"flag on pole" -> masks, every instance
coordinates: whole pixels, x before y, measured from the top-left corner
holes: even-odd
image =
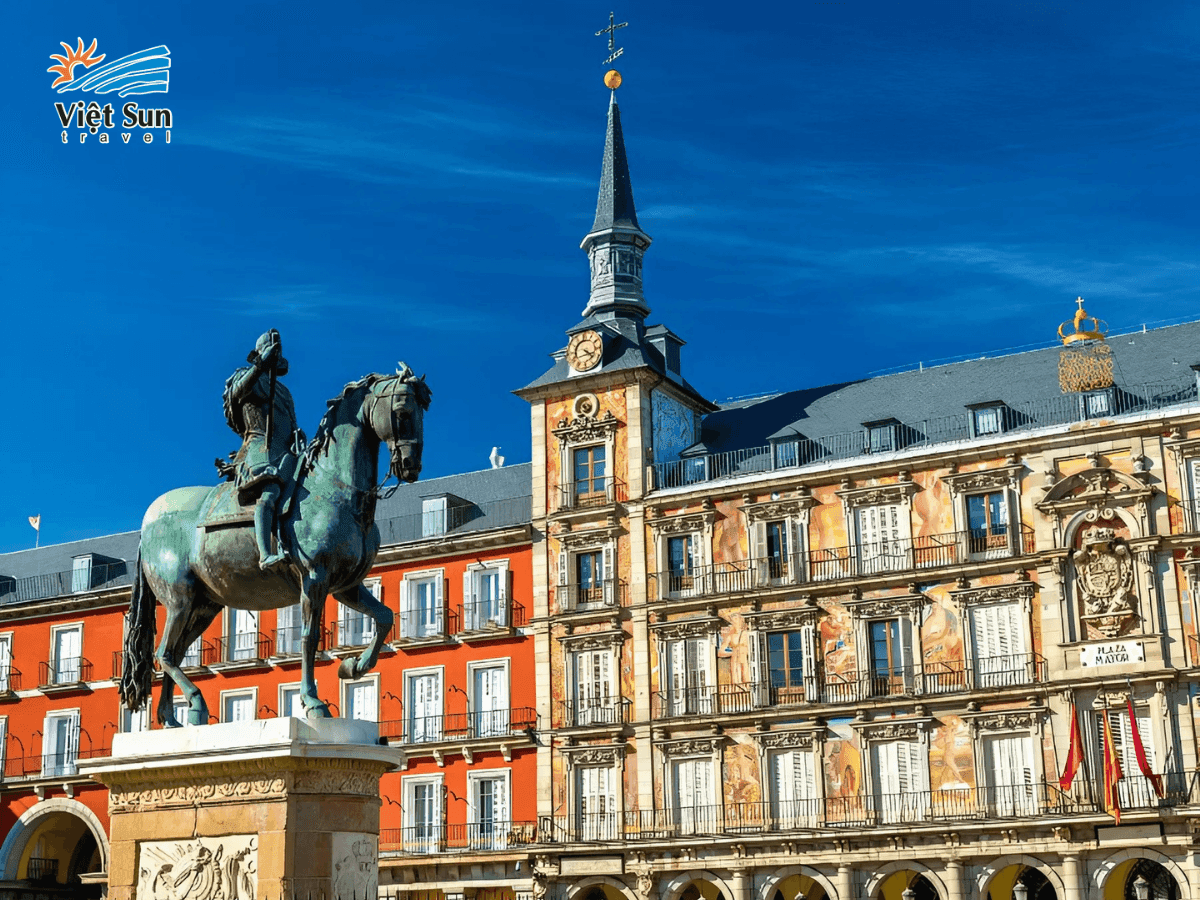
[[[34,528],[37,533],[35,540],[35,548],[40,540],[40,526],[41,514],[28,517],[29,524]]]
[[[1109,713],[1106,709],[1102,714],[1103,734],[1103,785],[1105,810],[1115,818],[1115,824],[1120,824],[1120,804],[1118,786],[1120,780],[1123,776],[1121,763],[1117,753],[1113,736]]]
[[[1128,715],[1131,727],[1132,741],[1136,759],[1141,773],[1151,784],[1160,799],[1164,797],[1164,790],[1162,776],[1153,772],[1148,760],[1142,740],[1132,702],[1131,695],[1127,700]]]
[[[1070,709],[1070,718],[1071,716],[1069,747],[1064,769],[1059,781],[1060,788],[1064,791],[1068,791],[1071,787],[1082,762],[1083,752],[1083,745],[1075,703],[1072,701]]]

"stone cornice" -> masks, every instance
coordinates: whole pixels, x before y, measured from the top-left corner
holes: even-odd
[[[624,530],[619,523],[613,521],[603,526],[578,529],[561,528],[551,536],[567,549],[581,549],[600,546],[615,540]]]
[[[772,521],[793,518],[801,519],[807,521],[807,512],[814,506],[819,505],[815,498],[807,495],[806,489],[801,489],[806,495],[787,499],[771,500],[755,503],[747,503],[742,506],[742,511],[750,524],[762,521]]]
[[[568,760],[569,764],[573,766],[588,765],[615,767],[625,756],[626,746],[623,742],[618,744],[563,746],[559,750]]]
[[[918,737],[924,732],[928,731],[933,721],[931,717],[891,719],[869,722],[854,721],[850,724],[858,731],[865,740],[877,741],[914,739]]]
[[[706,755],[713,755],[727,739],[723,734],[715,736],[659,741],[658,746],[661,751],[670,756],[675,758],[683,756]]]
[[[1200,455],[1200,437],[1184,439],[1168,439],[1164,444],[1165,448],[1170,452],[1184,457],[1188,457],[1196,455]]]
[[[810,750],[819,745],[823,738],[825,731],[823,727],[795,730],[765,733],[756,735],[756,739],[762,751],[777,749],[793,749]]]
[[[930,601],[923,594],[908,594],[878,598],[870,598],[852,597],[842,602],[856,619],[864,619],[888,616],[916,616],[924,605]]]
[[[561,442],[575,444],[606,440],[617,431],[622,423],[608,409],[603,416],[596,417],[584,415],[564,420],[556,427],[550,430]]]
[[[375,560],[376,565],[441,558],[453,554],[469,552],[475,550],[490,550],[524,545],[532,542],[532,524],[524,524],[456,535],[451,534],[409,543],[382,546]]]
[[[706,510],[705,511],[657,517],[646,521],[656,536],[662,534],[681,534],[701,532],[711,527],[716,520],[716,511]]]
[[[130,585],[89,594],[67,595],[8,605],[0,606],[0,623],[82,612],[109,607],[128,607],[130,601],[131,589]]]
[[[990,731],[1019,731],[1031,729],[1040,722],[1048,711],[1043,707],[1034,708],[1030,707],[1000,710],[964,712],[960,714],[968,723],[973,732]]]
[[[574,651],[605,649],[618,649],[628,635],[623,629],[606,629],[608,630],[563,634],[556,637],[563,644],[564,648]]]
[[[848,509],[855,509],[861,506],[885,505],[907,503],[919,487],[909,479],[893,483],[867,486],[855,488],[844,482],[843,487],[836,492]]]
[[[948,473],[940,479],[955,493],[963,493],[968,491],[1005,488],[1014,488],[1018,486],[1021,474],[1025,468],[1023,464],[1015,464],[961,473]]]
[[[723,623],[719,617],[713,616],[706,616],[651,623],[649,627],[657,636],[660,641],[672,641],[698,637],[706,637],[719,631]]]
[[[1147,503],[1156,490],[1131,475],[1103,466],[1094,466],[1058,480],[1047,489],[1043,500],[1034,505],[1045,514],[1069,513],[1088,508],[1097,509],[1119,506],[1124,507]]]
[[[987,586],[976,588],[953,590],[949,592],[950,596],[964,607],[988,603],[1019,602],[1028,607],[1034,595],[1035,585],[1031,582],[1016,582],[1018,583]]]
[[[743,613],[744,617],[756,631],[787,631],[815,625],[822,611],[809,597],[804,597],[805,605],[796,607]]]

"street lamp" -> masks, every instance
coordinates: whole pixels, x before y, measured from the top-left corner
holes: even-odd
[[[1027,900],[1028,896],[1028,888],[1024,883],[1017,881],[1014,885],[1012,890],[1013,900]]]
[[[916,892],[910,886],[905,888],[901,895],[904,900],[915,900]]]
[[[1140,874],[1133,884],[1136,900],[1151,900],[1152,894],[1150,883]]]

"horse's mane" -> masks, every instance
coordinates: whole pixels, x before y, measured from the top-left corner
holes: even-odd
[[[384,378],[391,377],[372,373],[346,385],[338,396],[327,401],[327,410],[321,420],[313,437],[306,446],[300,468],[301,475],[311,471],[317,460],[333,442],[334,434],[334,427],[340,407],[349,397],[361,388],[369,388]]]
[[[432,392],[424,380],[424,376],[416,377],[408,367],[401,363],[396,375],[384,375],[372,373],[347,384],[338,396],[327,402],[327,410],[322,418],[312,439],[306,446],[300,465],[300,475],[310,472],[318,459],[328,449],[334,438],[334,426],[340,406],[352,395],[362,388],[370,389],[379,382],[394,378],[398,378],[413,389],[418,403],[424,411],[431,403]]]

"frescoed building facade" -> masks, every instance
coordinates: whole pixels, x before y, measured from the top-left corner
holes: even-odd
[[[316,676],[320,695],[336,715],[378,721],[381,736],[395,752],[396,769],[381,778],[380,889],[392,897],[419,886],[425,900],[469,893],[498,900],[529,891],[528,851],[536,826],[536,798],[520,787],[535,779],[538,720],[529,688],[534,678],[531,606],[529,468],[526,464],[419,482],[380,502],[376,517],[384,543],[367,584],[395,615],[394,629],[375,669],[362,679],[341,680],[336,669],[344,657],[360,653],[374,636],[373,621],[328,601]],[[157,728],[152,710],[123,710],[118,697],[124,619],[138,542],[137,532],[0,556],[0,746],[4,752],[0,799],[0,896],[100,896],[107,867],[108,791],[76,772],[77,760],[109,755],[113,733]],[[298,705],[300,626],[298,607],[260,613],[225,611],[188,653],[183,668],[206,695],[212,721],[237,721],[303,714]],[[187,706],[176,691],[176,718],[186,723]]]
[[[610,106],[597,216],[583,243],[591,271],[590,301],[549,371],[517,392],[531,404],[536,647],[540,716],[552,729],[538,750],[540,824],[536,889],[566,900],[824,900],[1175,898],[1200,896],[1191,813],[1195,805],[1197,640],[1193,580],[1200,467],[1200,323],[1111,338],[1082,309],[1063,327],[1063,346],[779,394],[716,408],[689,386],[676,333],[649,321],[641,268],[650,240],[637,221],[616,96]],[[1073,716],[1078,725],[1076,775],[1060,782],[1069,765]]]

